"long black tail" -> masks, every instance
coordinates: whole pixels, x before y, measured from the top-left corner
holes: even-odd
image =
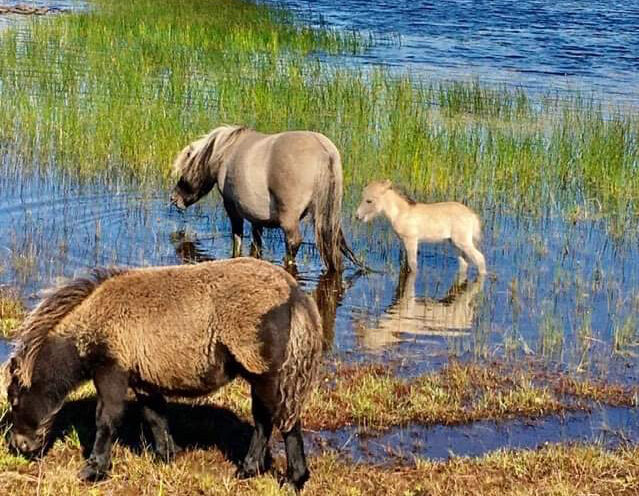
[[[361,271],[366,272],[381,272],[376,270],[369,267],[359,260],[355,254],[346,241],[345,237],[340,227],[339,237],[340,235],[340,248],[341,252],[344,256],[346,258]]]

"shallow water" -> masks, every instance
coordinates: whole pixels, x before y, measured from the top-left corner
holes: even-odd
[[[479,80],[484,83],[521,87],[533,92],[545,93],[579,93],[609,102],[637,105],[639,101],[639,38],[635,35],[639,22],[639,12],[635,4],[616,0],[588,3],[566,0],[552,2],[499,0],[487,1],[452,0],[436,2],[421,0],[414,1],[316,0],[279,0],[272,2],[290,7],[303,19],[343,29],[355,29],[371,33],[379,42],[363,55],[353,58],[357,64],[382,64],[434,80]]]
[[[355,251],[365,256],[366,263],[381,272],[360,276],[351,267],[340,281],[322,274],[322,266],[312,241],[312,230],[306,225],[304,243],[298,256],[297,275],[304,287],[316,295],[325,323],[328,347],[337,358],[348,361],[398,361],[403,374],[410,375],[441,366],[452,356],[468,359],[515,359],[527,355],[562,368],[633,381],[637,373],[636,328],[639,306],[638,248],[633,236],[611,237],[604,222],[588,221],[573,224],[556,217],[524,218],[494,212],[484,216],[484,248],[490,275],[485,281],[476,281],[472,267],[469,283],[457,285],[457,253],[449,245],[421,245],[419,272],[413,279],[400,270],[401,246],[384,219],[365,226],[344,215],[345,231]],[[0,182],[0,249],[2,264],[0,282],[17,288],[31,307],[37,300],[39,291],[55,283],[58,278],[79,275],[91,267],[109,265],[140,266],[174,264],[229,257],[231,239],[229,222],[215,195],[182,213],[168,205],[168,190],[141,192],[132,184],[107,187],[102,184],[82,184],[53,172],[25,177],[23,166],[5,156]],[[280,230],[266,230],[265,257],[280,264],[285,250]],[[250,238],[248,224],[244,227],[247,242]]]
[[[536,449],[548,444],[567,442],[597,443],[608,448],[616,447],[624,443],[639,443],[639,413],[636,409],[595,407],[591,413],[573,413],[562,416],[551,416],[533,420],[511,420],[500,422],[487,421],[455,426],[436,425],[431,427],[413,426],[398,428],[379,436],[363,435],[351,428],[344,429],[334,432],[322,432],[321,436],[308,435],[309,441],[315,446],[328,447],[348,456],[356,462],[380,463],[399,462],[411,463],[417,458],[444,460],[456,456],[480,456],[493,451],[507,449]]]

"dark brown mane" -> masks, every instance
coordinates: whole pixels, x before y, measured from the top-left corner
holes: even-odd
[[[76,279],[54,290],[28,315],[20,327],[14,356],[18,365],[15,372],[21,383],[26,387],[30,387],[35,360],[41,347],[52,329],[69,313],[85,299],[105,280],[123,273],[126,269],[109,268],[111,269],[94,269],[88,277]]]

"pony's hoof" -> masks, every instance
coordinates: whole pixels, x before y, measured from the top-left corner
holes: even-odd
[[[301,492],[305,484],[309,480],[310,474],[308,471],[298,477],[292,478],[289,476],[284,476],[282,473],[278,478],[278,480],[281,488],[286,489],[286,488],[290,489],[296,493]]]
[[[235,474],[236,478],[241,479],[247,479],[252,478],[258,475],[258,471],[256,467],[250,467],[240,466],[242,467],[238,467]]]
[[[96,482],[102,480],[106,478],[108,474],[106,470],[102,470],[98,469],[95,465],[91,464],[87,464],[78,474],[79,479],[84,482]]]
[[[179,454],[183,452],[183,448],[178,445],[173,443],[168,449],[164,449],[158,450],[156,448],[155,455],[155,460],[162,462],[170,462],[174,460]]]

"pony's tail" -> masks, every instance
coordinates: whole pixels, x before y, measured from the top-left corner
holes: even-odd
[[[312,203],[316,245],[323,261],[330,272],[342,271],[342,254],[343,236],[341,229],[342,183],[343,183],[341,159],[337,151],[327,150],[329,154],[329,166],[321,168]]]
[[[291,430],[300,418],[303,406],[318,374],[321,361],[322,347],[322,329],[320,317],[317,307],[311,297],[303,293],[300,289],[296,289],[291,296],[292,300],[290,319],[290,332],[284,360],[279,372],[279,396],[275,419],[275,423],[281,432],[287,432]]]
[[[359,268],[365,268],[357,258],[345,239],[341,225],[341,215],[343,192],[343,176],[341,159],[338,151],[333,146],[326,150],[329,154],[329,167],[321,169],[313,200],[313,213],[316,243],[322,259],[330,272],[338,272],[342,270],[342,255]]]

